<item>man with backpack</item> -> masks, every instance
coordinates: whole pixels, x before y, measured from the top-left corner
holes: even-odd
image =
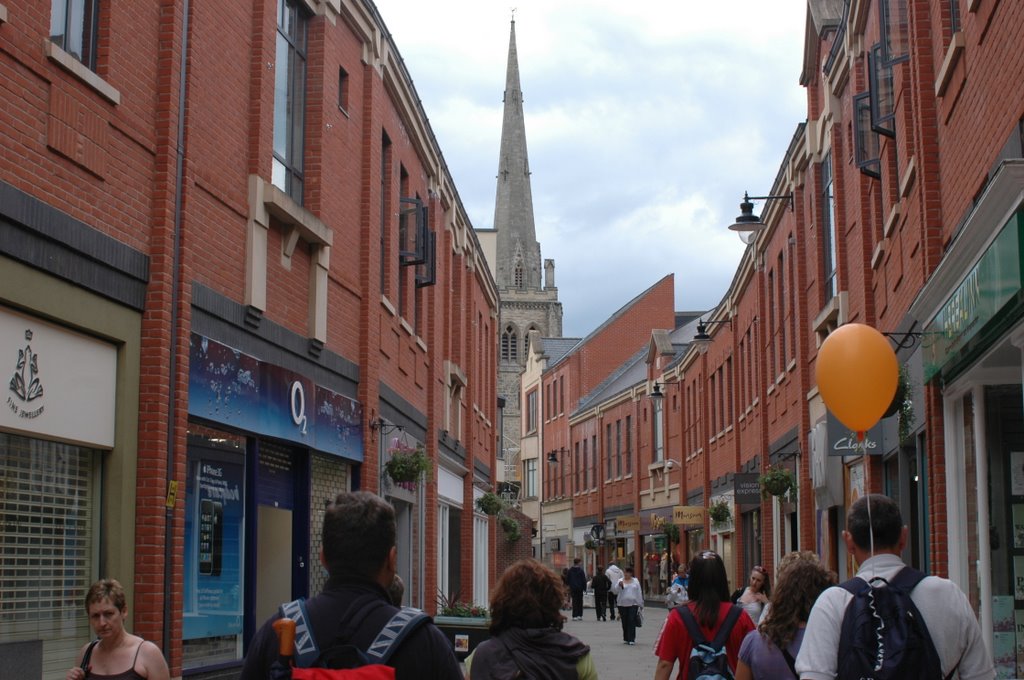
[[[964,680],[989,680],[995,677],[992,659],[983,642],[980,627],[968,599],[955,583],[942,578],[925,575],[905,565],[900,557],[908,539],[897,503],[885,496],[875,494],[862,497],[851,506],[843,539],[860,566],[856,578],[823,591],[812,608],[795,666],[801,680],[826,680],[854,678],[943,680],[954,677]]]
[[[340,494],[325,510],[322,535],[321,562],[330,575],[321,593],[303,602],[282,603],[292,618],[300,619],[296,637],[296,665],[328,665],[327,656],[343,657],[342,667],[350,668],[366,661],[354,657],[375,658],[366,651],[382,645],[378,635],[386,626],[390,630],[384,637],[396,641],[386,645],[385,665],[394,667],[396,679],[459,680],[463,677],[451,643],[427,618],[412,610],[402,610],[391,603],[387,589],[393,584],[397,565],[395,513],[392,506],[375,494],[361,491]],[[271,667],[279,657],[279,644],[272,623],[283,616],[280,611],[264,624],[250,642],[240,680],[268,680],[271,676]],[[406,625],[398,614],[413,614]]]

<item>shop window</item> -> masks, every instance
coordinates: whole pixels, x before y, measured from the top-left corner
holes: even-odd
[[[53,677],[73,666],[80,643],[92,634],[81,601],[100,569],[95,560],[99,542],[96,525],[100,500],[98,484],[99,453],[91,449],[0,433],[0,522],[3,528],[0,535],[0,640],[7,642],[43,640],[43,677]]]
[[[185,489],[185,538],[183,588],[183,668],[197,668],[240,660],[245,585],[243,547],[245,494],[245,461],[246,439],[241,436],[190,423],[187,456],[187,475]]]

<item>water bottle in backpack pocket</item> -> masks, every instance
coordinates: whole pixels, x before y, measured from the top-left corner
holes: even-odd
[[[838,680],[883,680],[896,679],[943,680],[940,661],[924,620],[909,594],[926,575],[909,567],[905,567],[890,581],[877,577],[868,582],[858,576],[840,585],[853,596],[843,617],[838,654]]]

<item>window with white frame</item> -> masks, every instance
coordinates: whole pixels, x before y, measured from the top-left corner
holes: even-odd
[[[537,482],[538,462],[536,458],[532,458],[524,461],[524,490],[526,498],[535,498],[537,495]]]
[[[822,270],[824,281],[825,302],[838,295],[837,272],[837,252],[836,211],[831,151],[825,155],[820,166],[822,193],[820,206],[822,211]]]
[[[536,432],[538,425],[538,397],[539,393],[537,389],[532,389],[527,395],[527,406],[525,414],[526,424],[526,428],[525,432],[528,434]]]
[[[652,462],[656,463],[664,461],[664,424],[662,399],[656,399],[651,401],[653,402],[653,443]]]
[[[274,98],[272,183],[301,206],[303,198],[304,134],[308,17],[299,0],[280,0],[278,4]]]
[[[50,40],[91,70],[96,69],[99,11],[100,0],[53,0],[51,10]]]
[[[486,548],[489,539],[488,532],[488,521],[486,516],[479,513],[474,513],[474,545],[479,548],[474,551],[473,568],[473,601],[475,605],[487,606],[489,598],[488,569],[488,552]]]

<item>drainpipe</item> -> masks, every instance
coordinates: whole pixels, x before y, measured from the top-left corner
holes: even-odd
[[[170,335],[171,341],[169,361],[168,412],[166,452],[166,477],[169,485],[174,476],[174,462],[177,385],[177,347],[180,322],[179,301],[181,246],[181,232],[183,216],[182,198],[184,178],[184,150],[188,44],[189,36],[189,0],[183,0],[182,40],[180,54],[177,131],[175,152],[176,156],[174,202],[171,286]],[[165,507],[164,564],[164,598],[170,599],[173,588],[173,564],[174,556],[173,533],[175,508]],[[171,645],[172,607],[165,601],[163,625],[162,646],[165,657],[169,658]]]

